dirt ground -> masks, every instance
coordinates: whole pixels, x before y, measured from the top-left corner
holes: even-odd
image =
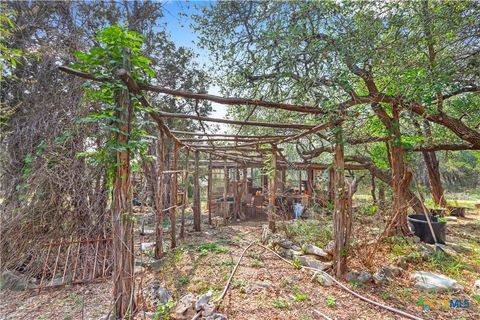
[[[312,280],[312,272],[304,270],[297,270],[264,249],[254,246],[244,255],[230,288],[219,309],[231,319],[322,319],[314,310],[318,310],[333,319],[407,319],[365,302],[336,286],[325,287]],[[157,272],[140,267],[136,267],[137,285],[140,298],[139,309],[150,313],[156,311],[150,293],[152,281],[159,281],[172,292],[175,300],[187,293],[200,294],[212,290],[217,297],[223,289],[228,278],[244,248],[252,241],[259,241],[264,221],[236,223],[225,227],[212,228],[204,224],[202,232],[197,233],[189,232],[175,250],[170,250],[165,263]],[[480,217],[479,212],[469,212],[467,218],[449,223],[447,240],[467,246],[473,246],[472,264],[462,269],[457,279],[466,287],[462,294],[425,294],[417,291],[409,278],[409,273],[415,269],[432,270],[431,266],[423,264],[411,265],[396,281],[383,285],[356,285],[341,281],[357,292],[373,300],[402,310],[424,319],[480,319],[479,303],[472,298],[471,285],[479,277],[480,259],[478,261]],[[110,313],[110,282],[99,283],[41,292],[22,292],[0,291],[0,319],[97,319]],[[420,298],[437,301],[453,298],[469,299],[470,307],[466,309],[458,309],[440,306],[424,312],[418,304]],[[355,225],[357,234],[375,226],[372,216],[356,217]],[[379,258],[367,269],[372,271],[380,265],[390,263],[393,257],[381,246]],[[366,253],[359,250],[350,263],[351,268],[365,268],[361,255]],[[137,249],[140,243],[153,241],[153,235],[141,237],[137,234]],[[149,260],[148,255],[138,255],[137,260]],[[143,319],[146,315],[140,311],[136,318]]]

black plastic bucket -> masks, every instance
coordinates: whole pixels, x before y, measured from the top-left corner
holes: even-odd
[[[426,242],[424,243],[435,244],[434,239],[430,230],[426,216],[422,214],[416,214],[408,216],[408,222],[411,229],[415,235],[419,237],[421,241]],[[446,222],[439,222],[437,217],[432,216],[430,218],[433,230],[436,237],[438,243],[445,244],[446,238]]]

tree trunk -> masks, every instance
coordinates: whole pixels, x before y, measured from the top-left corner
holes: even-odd
[[[134,275],[134,254],[133,225],[131,183],[130,158],[130,151],[128,147],[133,113],[133,107],[131,103],[129,93],[127,89],[122,89],[117,99],[118,107],[115,116],[122,121],[116,122],[118,131],[115,135],[115,140],[118,147],[124,150],[116,152],[116,166],[113,186],[112,203],[113,245],[113,290],[114,312],[116,319],[130,318],[136,310],[134,292],[135,288]],[[124,68],[129,69],[130,65],[126,54],[124,54]]]
[[[201,211],[200,196],[199,175],[199,151],[195,151],[195,163],[194,184],[194,231],[198,231],[197,232],[201,231]]]
[[[170,193],[171,193],[170,197],[171,201],[170,205],[171,207],[170,211],[171,231],[171,247],[172,249],[176,247],[176,215],[177,195],[178,173],[173,173],[171,176],[171,186]],[[176,171],[177,169],[178,156],[179,144],[176,142],[174,142],[173,153],[171,168],[172,171]]]
[[[434,151],[423,151],[422,153],[427,169],[430,187],[433,199],[435,205],[440,206],[446,208],[447,206],[447,202],[444,196],[444,190],[441,181],[440,173],[439,168],[439,162]]]
[[[275,219],[275,208],[276,186],[276,182],[277,160],[277,147],[272,145],[272,171],[270,179],[269,187],[270,187],[269,191],[269,195],[268,216],[269,228],[272,232],[276,232]]]
[[[378,203],[376,195],[376,188],[375,177],[372,173],[371,175],[371,192],[373,203],[374,205],[378,205]]]
[[[334,250],[335,272],[337,277],[341,277],[346,269],[346,264],[347,254],[346,249],[348,246],[347,232],[348,220],[346,209],[347,203],[345,196],[346,196],[344,171],[344,151],[342,130],[341,127],[337,127],[335,134],[335,144],[334,173],[335,197],[334,222],[334,238],[335,246]]]
[[[164,254],[163,249],[163,225],[164,215],[163,211],[164,207],[164,199],[163,195],[164,187],[164,177],[163,172],[165,168],[165,137],[163,131],[159,130],[157,145],[157,165],[158,167],[156,175],[157,175],[157,184],[155,194],[155,205],[157,210],[156,219],[156,234],[155,257],[158,259],[162,258]]]

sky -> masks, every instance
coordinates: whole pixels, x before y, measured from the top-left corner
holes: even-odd
[[[208,51],[202,49],[197,45],[198,39],[197,35],[191,30],[190,26],[193,22],[189,15],[199,12],[201,6],[207,6],[215,2],[212,1],[165,1],[163,6],[164,10],[164,16],[161,21],[166,23],[166,28],[176,45],[191,48],[195,53],[199,55],[196,60],[201,65],[210,66],[211,64]],[[212,103],[213,111],[210,117],[217,118],[224,118],[226,113],[226,106],[215,103]],[[209,89],[209,94],[220,95],[219,87],[212,83]],[[225,130],[225,126],[221,126],[221,131]],[[187,14],[188,16],[180,16],[181,13]]]

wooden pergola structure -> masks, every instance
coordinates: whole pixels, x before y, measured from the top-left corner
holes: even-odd
[[[243,181],[247,176],[247,168],[260,168],[264,166],[264,159],[268,156],[271,160],[270,176],[264,176],[264,184],[268,186],[268,201],[267,212],[269,228],[275,233],[275,201],[277,186],[277,171],[282,171],[283,178],[287,169],[303,170],[307,172],[306,193],[312,195],[314,171],[330,169],[329,198],[335,202],[334,221],[335,243],[334,258],[336,265],[337,274],[343,273],[346,263],[345,248],[348,244],[351,225],[351,217],[348,213],[348,208],[344,174],[344,170],[363,170],[369,168],[361,164],[345,164],[343,152],[341,125],[345,117],[345,109],[356,104],[368,103],[369,99],[365,97],[354,97],[339,104],[337,120],[318,124],[282,123],[252,121],[242,120],[219,119],[197,115],[152,111],[148,112],[159,128],[158,150],[160,159],[156,173],[158,180],[156,188],[155,206],[157,210],[156,229],[156,246],[155,255],[158,259],[163,256],[163,215],[168,211],[171,221],[171,248],[176,247],[176,213],[180,208],[182,215],[180,237],[184,236],[184,213],[188,201],[187,192],[187,178],[189,171],[189,152],[194,154],[193,178],[194,182],[193,205],[194,231],[200,231],[201,227],[199,168],[208,166],[208,179],[212,180],[212,168],[223,168],[225,177],[224,202],[226,202],[228,184],[227,177],[229,168],[235,168],[235,178],[240,179],[239,169],[243,172]],[[226,105],[242,105],[254,108],[259,107],[282,110],[308,115],[322,115],[325,111],[316,107],[270,102],[256,99],[232,98],[168,89],[153,85],[135,82],[127,68],[118,70],[116,76],[126,84],[127,89],[122,89],[122,96],[127,97],[129,93],[135,95],[140,103],[150,110],[155,110],[142,93],[146,91],[190,99],[198,101],[205,100]],[[114,269],[114,295],[118,301],[117,307],[125,312],[126,296],[131,302],[130,289],[125,279],[133,277],[133,224],[124,222],[121,210],[113,213],[113,235],[114,249],[121,251],[113,256],[117,263]],[[288,162],[282,152],[281,145],[295,142],[304,137],[335,126],[334,164],[320,164],[309,161],[301,162]],[[214,134],[206,132],[203,122],[222,123],[232,125],[261,127],[288,130],[288,134],[267,135]],[[200,122],[203,132],[186,132],[173,130],[167,126],[165,120],[169,118],[195,120]],[[128,151],[117,152],[117,161],[122,161],[117,172],[118,179],[127,179],[120,183],[122,194],[128,193],[129,176]],[[89,80],[99,82],[113,82],[113,79],[98,78],[93,75],[62,66],[61,71]],[[170,193],[170,206],[165,209],[160,195],[165,192],[164,183],[166,175],[171,176]],[[170,168],[165,168],[165,139],[170,139],[173,143],[173,154]],[[177,187],[180,174],[183,182],[183,201],[177,205]],[[186,150],[186,160],[183,169],[177,169],[180,149]],[[238,213],[241,197],[237,190],[234,194],[234,212]],[[119,130],[127,135],[131,127],[119,125]],[[207,163],[200,160],[200,152],[208,155]],[[131,115],[118,114],[120,118],[130,121]],[[224,205],[223,219],[225,223],[227,218],[226,205]],[[209,224],[213,215],[209,204]],[[211,196],[211,182],[208,186],[209,201]],[[129,110],[128,105],[124,105],[124,110]],[[125,196],[119,195],[125,202]]]

